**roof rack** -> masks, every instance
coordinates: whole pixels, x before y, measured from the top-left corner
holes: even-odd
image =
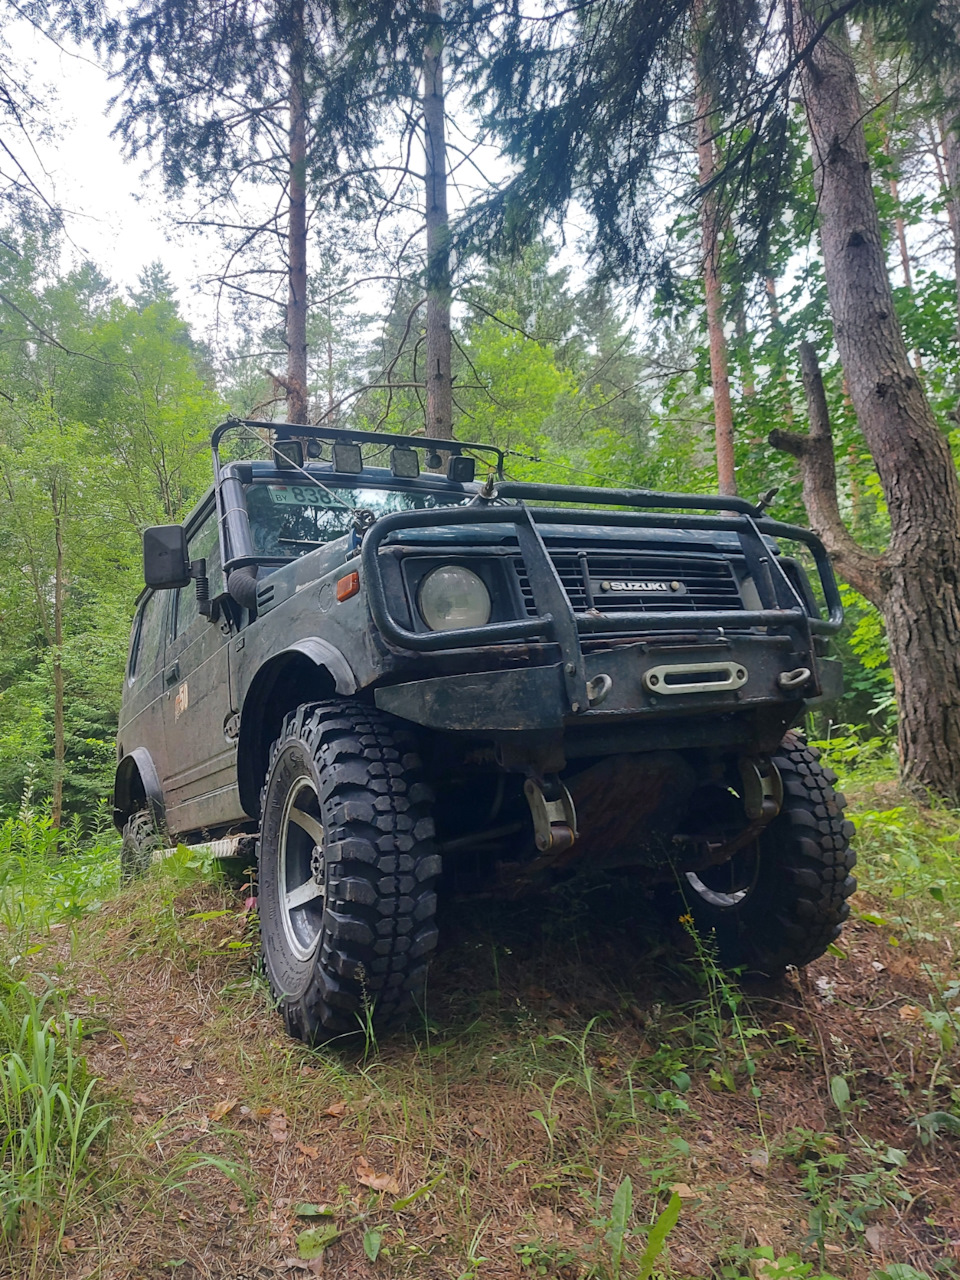
[[[435,454],[444,453],[459,456],[476,452],[494,455],[497,477],[503,480],[504,451],[496,446],[483,443],[433,438],[419,435],[413,436],[346,428],[280,423],[232,418],[215,428],[211,438],[211,447],[219,468],[219,443],[229,431],[242,428],[259,432],[265,430],[274,432],[277,440],[315,440],[337,443],[376,444],[425,450]]]

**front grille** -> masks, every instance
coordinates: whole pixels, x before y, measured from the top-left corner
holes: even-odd
[[[693,613],[744,609],[737,581],[729,561],[720,556],[705,555],[659,554],[648,550],[614,549],[588,549],[579,553],[549,547],[552,560],[575,612],[583,612],[592,607],[605,614],[683,612]],[[532,591],[522,560],[518,557],[514,562],[527,613],[532,616],[536,614]]]

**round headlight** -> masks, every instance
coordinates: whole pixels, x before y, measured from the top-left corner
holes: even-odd
[[[420,584],[418,604],[422,619],[432,631],[442,631],[481,626],[488,622],[491,614],[491,601],[489,593],[482,579],[471,570],[461,565],[452,564],[438,567],[426,575]]]

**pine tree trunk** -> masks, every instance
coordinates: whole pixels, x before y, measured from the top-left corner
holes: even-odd
[[[772,276],[767,276],[765,282],[766,293],[771,320],[774,330],[780,330],[782,326],[776,279]],[[790,384],[786,369],[784,367],[779,376],[779,383],[782,390],[782,401],[784,420],[788,427],[792,427],[794,420],[794,412]]]
[[[900,253],[901,263],[905,285],[912,296],[914,291],[912,271],[906,236],[904,218],[898,213],[894,219],[894,224]],[[894,176],[890,176],[889,183],[891,198],[895,206],[899,209],[900,200],[898,179]]]
[[[332,339],[332,316],[328,308],[326,345],[327,355],[327,410],[326,414],[328,425],[333,425],[335,381],[334,372],[334,353]]]
[[[881,115],[880,122],[883,140],[883,152],[889,164],[889,188],[894,210],[894,228],[899,250],[905,286],[912,296],[914,291],[911,265],[906,237],[905,221],[900,211],[899,182],[893,162],[891,131],[885,119]],[[878,108],[883,106],[887,96],[881,86],[871,31],[868,24],[864,31],[864,44],[873,92],[874,103]],[[899,86],[894,92],[890,101],[891,117],[895,117],[899,100]],[[914,357],[915,366],[921,373],[923,369],[921,352],[915,350]]]
[[[755,370],[753,366],[746,312],[741,302],[737,302],[734,313],[734,329],[736,334],[741,378],[742,394],[745,400],[752,399],[756,394]]]
[[[424,54],[423,69],[423,108],[425,163],[426,264],[426,349],[427,435],[441,439],[452,439],[453,432],[451,314],[450,235],[447,206],[447,177],[444,128],[443,45],[442,0],[425,0],[424,13],[433,25]]]
[[[720,273],[719,216],[716,200],[708,190],[702,199],[700,214],[702,238],[702,254],[714,411],[718,486],[720,494],[736,496],[737,492],[735,472],[733,411],[730,389],[728,351],[723,325],[723,303]],[[716,175],[712,97],[698,70],[696,98],[699,177],[701,189],[706,191]],[[702,0],[695,9],[695,20],[699,23],[703,7]]]
[[[898,243],[905,285],[912,297],[914,293],[912,270],[906,237],[905,219],[898,213],[894,219],[895,230]],[[892,200],[896,209],[900,207],[899,183],[897,178],[891,174],[889,185]],[[914,366],[918,372],[923,373],[923,364],[922,353],[918,350],[914,350]],[[889,139],[885,150],[889,157]]]
[[[306,176],[306,114],[304,80],[304,0],[294,0],[291,9],[289,129],[288,298],[286,317],[287,368],[285,382],[287,423],[303,424],[308,421],[307,379],[307,281]]]
[[[837,344],[858,422],[879,474],[891,521],[887,582],[881,605],[887,628],[900,715],[900,746],[903,780],[915,790],[929,789],[956,803],[960,798],[960,484],[950,451],[910,362],[893,304],[862,123],[865,114],[854,67],[842,30],[834,26],[804,62],[802,75],[806,111],[812,144],[825,272]],[[831,7],[816,0],[792,0],[799,47],[807,43]]]
[[[65,709],[63,660],[65,583],[64,578],[64,547],[63,536],[64,496],[58,483],[55,479],[50,490],[55,539],[55,551],[53,603],[54,639],[53,652],[54,721],[54,768],[51,809],[51,823],[58,830],[62,824],[64,774],[65,770]]]
[[[958,323],[958,335],[960,335],[960,136],[944,122],[942,136],[946,165],[946,184],[948,188],[947,207],[949,221],[953,242],[955,275],[957,291]]]
[[[946,206],[953,245],[958,314],[958,337],[960,337],[960,116],[956,115],[960,107],[960,72],[949,66],[945,72],[942,86],[948,106],[948,114],[939,120],[940,143],[943,151],[943,165],[941,161],[935,128],[931,125],[934,157],[942,186],[946,189]],[[956,0],[940,0],[940,15],[951,22],[960,30],[960,6]]]

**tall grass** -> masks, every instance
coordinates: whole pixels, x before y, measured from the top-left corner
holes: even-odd
[[[91,1148],[105,1135],[109,1117],[104,1105],[94,1097],[96,1081],[89,1072],[81,1050],[82,1022],[68,1013],[59,994],[52,988],[38,998],[22,982],[8,978],[0,980],[0,1229],[5,1240],[31,1245],[52,1231],[59,1245],[81,1192],[91,1178]]]
[[[119,839],[108,823],[105,807],[97,816],[92,832],[84,832],[78,820],[58,830],[47,814],[34,809],[28,791],[17,814],[0,822],[0,1242],[18,1256],[18,1270],[33,1276],[43,1270],[51,1248],[60,1243],[97,1166],[92,1149],[105,1138],[109,1117],[82,1053],[83,1023],[68,1012],[62,993],[51,986],[37,996],[40,980],[29,972],[34,956],[43,948],[38,938],[55,926],[73,921],[94,910],[119,887]]]

